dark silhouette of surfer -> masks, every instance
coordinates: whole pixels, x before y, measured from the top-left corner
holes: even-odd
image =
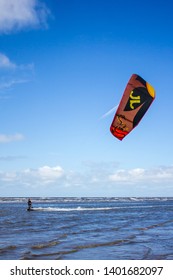
[[[28,209],[26,210],[30,211],[32,207],[32,202],[30,198],[28,200]]]

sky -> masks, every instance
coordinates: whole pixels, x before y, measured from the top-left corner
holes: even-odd
[[[173,138],[172,124],[173,114],[173,19],[172,15],[173,5],[172,0],[145,1],[129,0],[82,0],[0,0],[0,196],[60,197],[65,196],[96,196],[122,197],[149,196],[173,196],[173,152],[172,148]],[[110,134],[110,127],[117,107],[130,77],[133,73],[138,74],[146,80],[155,88],[156,98],[145,116],[137,127],[121,142]]]

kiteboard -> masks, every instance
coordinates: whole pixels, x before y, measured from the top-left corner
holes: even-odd
[[[27,208],[27,211],[34,211],[34,208]]]

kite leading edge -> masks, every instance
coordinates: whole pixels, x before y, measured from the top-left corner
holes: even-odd
[[[150,106],[153,101],[155,97],[155,91],[153,87],[147,82],[137,74],[133,74],[130,79],[127,85],[119,105],[110,128],[111,133],[117,138],[121,140],[135,128],[138,124]]]

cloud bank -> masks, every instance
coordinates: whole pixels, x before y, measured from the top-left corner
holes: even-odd
[[[166,166],[149,169],[138,168],[130,169],[118,169],[113,172],[102,169],[101,173],[95,168],[87,172],[86,171],[80,172],[64,170],[60,165],[52,167],[47,165],[34,169],[29,168],[24,170],[7,172],[0,171],[0,189],[3,196],[3,188],[6,193],[8,189],[10,195],[11,191],[14,191],[18,189],[21,195],[28,193],[32,195],[41,196],[45,195],[48,196],[65,196],[63,195],[71,196],[125,196],[147,196],[173,196],[173,166]]]
[[[0,33],[8,33],[26,28],[35,28],[44,25],[45,27],[47,18],[49,12],[47,8],[41,1],[35,0],[1,0],[0,3]]]
[[[135,184],[141,184],[145,185],[158,184],[165,186],[164,185],[169,183],[173,184],[173,166],[162,166],[164,167],[159,167],[151,169],[136,168],[134,169],[126,170],[124,169],[118,170],[109,176],[109,182],[115,183],[128,184],[128,185]]]

